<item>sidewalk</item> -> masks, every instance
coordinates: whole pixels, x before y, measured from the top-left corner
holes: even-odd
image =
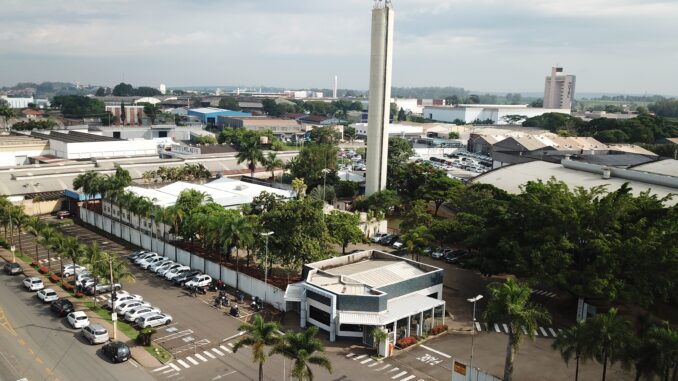
[[[67,299],[72,302],[76,310],[83,310],[91,321],[95,321],[105,327],[108,332],[113,332],[113,325],[90,310],[85,305],[86,297],[79,299],[73,297],[61,287],[51,282],[49,278],[40,273],[30,265],[17,257],[16,262],[21,266],[23,273],[26,277],[37,277],[43,280],[46,288],[53,288],[60,299]],[[125,335],[122,331],[118,330],[117,335],[117,340],[124,342],[130,347],[132,358],[143,367],[148,368],[154,368],[163,365],[160,361],[153,356],[143,347],[138,345],[132,340]],[[0,256],[7,262],[11,262],[12,258],[12,253],[4,248],[0,248]]]

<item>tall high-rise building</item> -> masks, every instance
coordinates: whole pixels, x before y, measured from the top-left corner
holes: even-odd
[[[160,84],[159,86],[159,90],[162,95],[165,95],[166,93],[166,85],[164,84]]]
[[[388,131],[390,108],[392,68],[393,33],[394,12],[390,0],[376,0],[372,12],[371,41],[370,78],[368,112],[367,153],[366,195],[370,195],[386,188],[388,144]]]
[[[563,67],[552,67],[551,75],[546,77],[545,82],[545,87],[543,103],[543,108],[558,109],[571,109],[574,103],[575,86],[576,76],[563,74]]]

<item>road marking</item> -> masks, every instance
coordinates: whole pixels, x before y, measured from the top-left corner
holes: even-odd
[[[168,365],[158,368],[153,369],[151,372],[156,372],[161,371],[165,369],[170,368],[170,367],[171,366]]]
[[[508,328],[507,324],[503,323],[502,326],[504,329],[507,334],[509,332],[509,328]]]
[[[213,359],[217,358],[212,354],[212,353],[208,351],[205,351],[202,353],[208,356]]]
[[[221,345],[218,347],[225,351],[229,353],[234,353],[231,350],[227,348],[222,345]]]
[[[495,323],[494,326],[495,331],[499,333],[501,332],[499,327],[497,323]]]
[[[420,345],[420,347],[445,357],[446,358],[451,358],[451,356],[447,354],[434,349],[426,346],[424,345]]]
[[[377,371],[382,371],[390,367],[392,365],[388,364],[386,364],[382,367],[374,370]]]
[[[190,361],[193,365],[197,365],[200,363],[192,358],[193,357],[188,356],[187,358],[186,356],[186,360]]]
[[[168,369],[163,372],[162,373],[163,375],[168,373],[175,372],[173,369]]]
[[[557,337],[557,333],[552,329],[554,328],[548,328],[549,332],[554,336],[552,337]]]
[[[543,327],[540,326],[539,329],[543,335],[543,336],[548,337],[548,335],[546,331]]]
[[[402,379],[402,380],[399,381],[408,381],[416,377],[413,375],[411,375],[407,377]]]
[[[178,366],[173,363],[171,363],[168,365],[178,372],[179,371],[181,370]]]
[[[204,362],[207,362],[208,360],[206,358],[199,354],[195,354],[194,356],[198,358],[200,360]]]
[[[369,362],[374,361],[372,358],[367,358],[367,359],[360,362],[361,364],[365,364]]]
[[[361,359],[367,356],[366,354],[362,354],[364,355],[357,356],[352,359],[355,360],[356,360],[356,361]]]
[[[212,348],[211,351],[220,356],[224,356],[224,353],[223,353],[216,348]]]
[[[190,368],[190,365],[189,365],[185,362],[183,360],[180,359],[176,361],[185,368]]]
[[[407,371],[402,371],[404,372],[399,373],[392,377],[390,378],[392,379],[396,379],[401,377],[406,374],[407,374]]]
[[[535,336],[539,336],[538,331],[535,329],[533,333],[534,333]]]
[[[355,354],[354,353],[350,353],[345,356],[349,358],[354,356]]]
[[[230,342],[229,341],[228,346],[233,347],[234,347],[234,344]]]
[[[374,367],[374,366],[382,364],[382,362],[380,361],[375,361],[375,362],[367,366],[370,367]]]
[[[476,329],[478,332],[482,331],[482,330],[481,326],[479,322],[475,322]]]
[[[399,368],[395,367],[397,368],[394,368],[387,372],[388,373],[390,373],[395,372],[399,370]]]

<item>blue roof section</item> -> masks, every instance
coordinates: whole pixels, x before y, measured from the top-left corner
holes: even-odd
[[[190,116],[195,116],[199,118],[204,122],[207,122],[207,118],[212,118],[216,123],[216,119],[220,116],[241,117],[247,117],[253,115],[250,113],[209,107],[205,107],[203,108],[189,109],[186,114]]]
[[[66,197],[80,201],[94,200],[101,199],[101,195],[98,193],[94,195],[93,196],[82,193],[68,189],[64,189],[64,194]]]

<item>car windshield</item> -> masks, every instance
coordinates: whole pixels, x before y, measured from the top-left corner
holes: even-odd
[[[106,334],[106,331],[103,329],[99,330],[94,330],[94,334],[97,335],[102,335]]]
[[[117,348],[117,353],[120,355],[125,355],[129,353],[129,348],[125,346],[122,346]]]

